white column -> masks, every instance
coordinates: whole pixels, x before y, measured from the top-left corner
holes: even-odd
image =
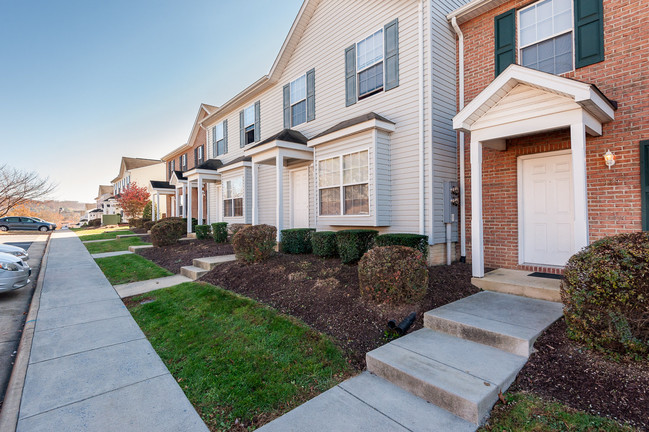
[[[276,196],[277,203],[276,204],[276,216],[277,238],[277,242],[281,241],[281,231],[283,228],[283,219],[284,215],[283,202],[283,163],[284,159],[282,154],[278,154],[276,158],[276,183],[277,187]]]
[[[473,277],[484,277],[484,250],[483,227],[482,204],[482,143],[478,141],[472,141],[470,149],[471,155],[471,237],[472,263],[472,269]]]
[[[151,211],[152,209],[151,215],[151,219],[154,221],[158,220],[156,219],[155,206],[155,194],[154,194],[152,195],[151,196]]]
[[[192,232],[192,185],[190,181],[188,179],[187,184],[187,199],[186,203],[187,211],[186,209],[187,225],[187,232],[188,234]]]
[[[197,207],[198,214],[197,216],[198,224],[203,226],[203,183],[201,175],[199,173],[198,177],[197,190],[198,209]]]
[[[258,222],[258,164],[252,161],[252,224],[257,226]]]
[[[206,208],[206,222],[205,222],[208,226],[211,222],[211,216],[210,195],[210,188],[209,184],[206,184],[206,195],[205,193],[206,198],[205,202]]]
[[[571,124],[571,142],[573,181],[574,209],[574,251],[576,252],[589,244],[588,208],[587,199],[586,147],[586,131],[584,123]]]
[[[182,217],[186,218],[187,216],[187,198],[188,192],[187,194],[188,186],[188,182],[186,182],[183,186],[183,191],[184,197],[183,208]]]
[[[175,212],[174,216],[177,217],[181,216],[180,215],[180,211],[179,194],[179,190],[176,186],[175,191]]]
[[[160,196],[159,192],[156,192],[156,221],[159,220],[160,220]]]

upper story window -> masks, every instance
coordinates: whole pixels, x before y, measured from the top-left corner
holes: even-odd
[[[519,57],[521,65],[553,74],[561,74],[573,70],[573,0],[543,0],[518,11],[519,33]]]
[[[342,215],[369,215],[369,184],[368,161],[368,151],[366,150],[337,157],[322,160],[318,162],[318,178],[320,209],[320,215],[340,215],[342,210]]]
[[[290,83],[291,126],[294,126],[306,122],[307,118],[306,86],[306,75],[304,75]]]
[[[180,160],[181,170],[183,171],[187,171],[187,154],[183,154],[182,156],[181,154]]]
[[[243,111],[243,120],[244,140],[243,145],[246,145],[255,142],[255,125],[256,121],[255,110],[255,106],[251,105]]]
[[[315,120],[315,69],[311,69],[303,75],[287,84],[283,88],[283,123],[285,129],[310,121]]]
[[[202,145],[195,149],[195,166],[197,166],[203,163],[204,161],[204,149]]]
[[[225,154],[227,152],[225,135],[226,121],[218,124],[212,128],[212,153],[214,157]]]
[[[379,29],[376,33],[357,43],[356,51],[357,61],[358,89],[358,95],[360,99],[383,89],[383,29]]]
[[[223,205],[224,213],[224,217],[243,217],[243,177],[238,177],[233,179],[225,181]]]

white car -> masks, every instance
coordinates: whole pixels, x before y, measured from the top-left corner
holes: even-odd
[[[23,260],[23,261],[27,261],[29,258],[29,256],[26,250],[22,248],[15,246],[3,244],[0,244],[0,253],[7,253],[15,256]]]
[[[28,264],[15,256],[7,253],[0,253],[0,292],[5,292],[21,288],[27,285],[30,281],[31,270]]]

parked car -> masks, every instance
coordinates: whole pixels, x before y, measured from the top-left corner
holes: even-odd
[[[11,255],[15,256],[23,260],[23,261],[27,261],[29,258],[29,256],[26,250],[22,248],[15,246],[3,244],[0,244],[0,253],[7,253]]]
[[[8,216],[0,219],[0,231],[17,230],[37,230],[44,232],[51,230],[55,230],[58,226],[56,224],[36,218],[28,217]]]
[[[13,255],[5,253],[0,253],[0,292],[5,292],[21,288],[27,285],[30,281],[31,269],[27,263],[22,261],[21,259]]]

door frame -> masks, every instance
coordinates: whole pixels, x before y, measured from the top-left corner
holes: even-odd
[[[293,174],[295,172],[302,171],[306,171],[307,177],[307,224],[310,228],[310,205],[309,194],[310,190],[309,177],[309,168],[313,165],[309,164],[301,165],[292,169],[288,170],[289,172],[289,226],[294,229],[294,220],[293,191],[294,193]]]
[[[518,264],[523,265],[530,264],[525,261],[524,214],[523,191],[523,160],[568,155],[574,156],[571,149],[557,151],[544,152],[518,156],[517,159],[517,197],[518,201],[517,205],[518,211]],[[573,175],[571,175],[570,181],[571,181],[574,193]],[[534,265],[541,265],[543,264],[534,263]],[[548,267],[554,267],[551,265],[547,264]],[[575,222],[573,217],[573,226]],[[572,168],[572,160],[571,162],[571,170]]]

